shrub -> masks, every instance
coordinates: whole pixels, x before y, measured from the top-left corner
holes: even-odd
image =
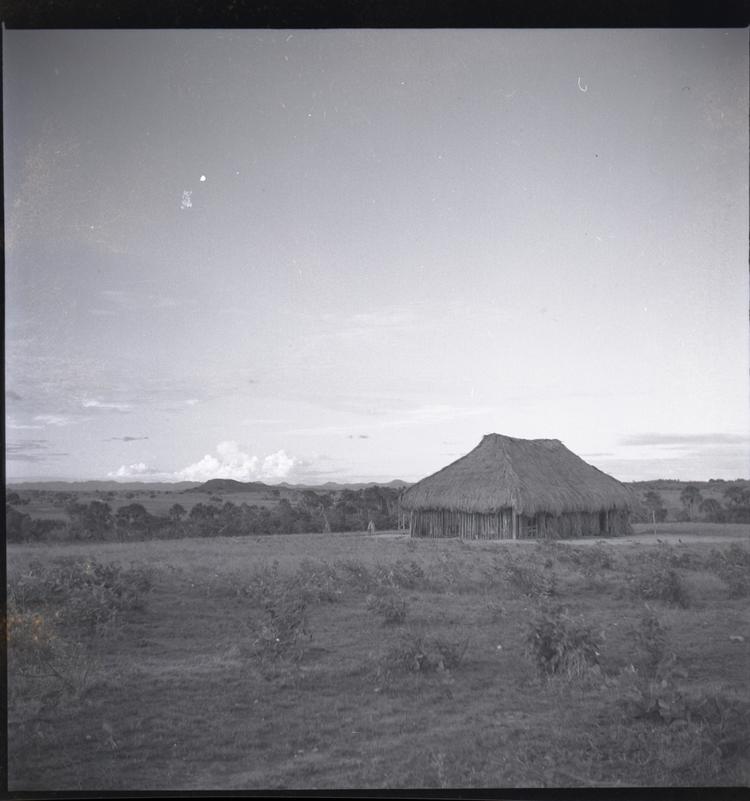
[[[726,551],[726,559],[733,564],[750,568],[750,550],[742,546],[734,541]]]
[[[651,567],[644,573],[630,578],[631,592],[635,598],[646,600],[658,600],[674,606],[685,608],[690,607],[690,599],[687,591],[679,575],[672,569],[660,567]]]
[[[654,612],[647,606],[637,628],[632,630],[631,635],[635,641],[637,651],[639,656],[638,665],[648,676],[656,676],[659,666],[664,660],[666,655],[667,629],[663,626]]]
[[[657,545],[653,552],[655,561],[664,567],[687,569],[695,569],[699,567],[699,563],[696,559],[696,555],[686,551],[679,551],[675,548],[665,543]]]
[[[275,598],[282,594],[295,594],[307,603],[336,602],[343,596],[342,580],[337,571],[332,565],[324,562],[315,562],[304,558],[296,572],[289,574],[282,574],[278,561],[274,560],[270,565],[262,564],[256,568],[248,581],[241,582],[235,578],[236,587],[234,594],[243,595],[256,605],[263,606],[269,598]],[[226,587],[228,579],[225,577],[221,587]]]
[[[552,572],[546,572],[533,564],[510,561],[505,565],[505,575],[508,581],[525,596],[538,600],[548,599],[556,595],[556,575]]]
[[[58,696],[61,690],[79,697],[86,691],[89,679],[97,664],[96,654],[77,638],[70,639],[60,636],[54,617],[37,612],[21,611],[11,602],[8,608],[7,623],[8,665],[11,678],[10,685],[14,695],[18,692],[24,681],[30,683],[29,691],[22,694],[28,697],[47,699]],[[42,693],[40,687],[52,684],[51,692]]]
[[[461,592],[473,587],[473,585],[455,554],[438,551],[437,556],[438,561],[432,572],[436,579],[430,584],[434,589]],[[494,574],[498,568],[496,560]]]
[[[417,589],[423,587],[427,584],[427,578],[422,568],[416,561],[412,560],[408,562],[399,560],[389,565],[378,565],[375,570],[375,577],[378,582],[383,585],[405,589]]]
[[[624,711],[627,718],[633,720],[644,719],[669,723],[676,722],[686,723],[689,719],[687,702],[677,680],[686,678],[687,674],[679,664],[675,654],[667,652],[667,631],[651,608],[647,606],[636,628],[629,632],[635,644],[636,659],[620,675],[615,681],[624,691],[618,700],[618,704]]]
[[[428,638],[420,633],[410,631],[403,635],[399,644],[390,649],[380,661],[377,675],[387,683],[398,674],[413,673],[421,674],[446,673],[456,669],[463,662],[469,643],[468,638],[453,640],[438,637]]]
[[[305,562],[295,574],[285,576],[281,574],[278,561],[258,567],[245,588],[245,595],[256,605],[260,607],[260,614],[248,622],[251,639],[251,654],[264,665],[278,661],[297,662],[303,654],[303,642],[311,638],[308,626],[308,604],[312,601],[321,600],[327,591],[326,584],[333,576],[327,565]]]
[[[33,675],[39,674],[45,664],[52,659],[55,641],[57,635],[52,625],[50,618],[37,612],[21,611],[11,602],[8,609],[7,620],[7,639],[9,651],[15,658],[21,671]]]
[[[750,551],[736,543],[732,543],[730,547],[723,552],[713,548],[707,560],[707,567],[713,572],[728,586],[730,597],[735,598],[743,598],[750,595]]]
[[[259,620],[252,621],[250,625],[254,635],[253,643],[255,654],[261,662],[275,661],[280,659],[298,661],[302,655],[302,642],[311,638],[308,626],[307,604],[303,598],[286,587],[266,599],[263,605],[263,612]]]
[[[448,670],[453,670],[459,666],[463,661],[469,645],[469,637],[456,640],[438,637],[432,639],[432,646],[440,656],[442,661],[443,669]]]
[[[83,562],[66,559],[47,567],[37,561],[31,563],[28,570],[9,585],[9,597],[18,610],[48,609],[55,608],[55,616],[59,623],[69,627],[102,630],[112,625],[122,613],[142,609],[144,605],[144,596],[151,588],[150,572],[142,568],[124,569],[115,563],[103,564],[91,559]]]
[[[554,675],[563,675],[569,678],[579,678],[586,675],[599,665],[599,638],[587,627],[569,617],[564,608],[560,606],[549,607],[544,605],[528,625],[526,639],[527,650],[535,663],[539,675],[544,679]]]
[[[401,624],[405,621],[407,612],[407,603],[405,599],[396,593],[388,593],[380,595],[369,595],[367,601],[367,607],[370,611],[383,616],[385,625]]]
[[[331,603],[339,601],[343,595],[342,582],[336,568],[329,564],[324,562],[315,563],[308,559],[304,559],[290,581],[306,599],[309,603],[327,602]]]
[[[721,579],[727,586],[729,590],[729,596],[732,598],[744,598],[750,596],[750,571],[742,565],[732,564],[724,567],[718,574]]]
[[[705,694],[689,700],[688,707],[691,719],[697,721],[701,726],[705,746],[718,752],[722,760],[737,758],[747,760],[750,750],[750,704],[747,700],[732,697],[722,692]]]
[[[335,563],[335,567],[342,575],[344,582],[361,591],[367,593],[372,592],[376,585],[377,581],[363,562],[349,559],[350,560],[340,560]]]
[[[255,568],[253,573],[244,588],[243,593],[253,604],[263,605],[268,598],[273,596],[279,586],[284,580],[280,573],[280,569],[278,561],[274,560],[271,565],[264,563]]]

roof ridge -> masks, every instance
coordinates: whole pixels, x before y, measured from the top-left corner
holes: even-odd
[[[404,495],[405,508],[448,508],[491,512],[497,509],[511,506],[521,513],[534,513],[541,510],[556,514],[577,510],[626,507],[633,505],[632,494],[615,478],[587,462],[556,439],[531,440],[487,433],[477,446],[464,455],[413,485]]]

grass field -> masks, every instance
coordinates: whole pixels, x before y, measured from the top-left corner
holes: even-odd
[[[10,546],[9,778],[11,790],[102,790],[487,787],[604,785],[743,785],[750,782],[750,618],[747,614],[750,526],[658,525],[656,538],[642,525],[630,539],[581,543],[416,541],[399,534],[321,534],[138,542]],[[116,585],[91,583],[92,564],[122,566]],[[529,643],[529,631],[552,642],[564,658],[556,662]],[[59,576],[88,576],[74,597]]]

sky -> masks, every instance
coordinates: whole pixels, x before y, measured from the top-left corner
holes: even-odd
[[[748,329],[748,30],[628,30],[4,31],[3,58],[6,269],[6,467],[8,479],[206,480],[217,477],[278,482],[418,480],[469,452],[486,433],[559,440],[587,461],[621,480],[737,478],[750,475],[750,401]]]

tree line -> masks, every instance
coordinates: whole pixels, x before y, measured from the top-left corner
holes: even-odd
[[[677,520],[681,522],[697,520],[720,523],[750,523],[750,486],[734,484],[725,489],[722,498],[724,503],[714,498],[705,498],[697,487],[688,484],[680,493],[680,501],[683,507],[677,515]],[[642,498],[650,518],[656,522],[662,522],[667,519],[668,511],[660,494],[654,490],[648,490]]]
[[[199,502],[187,510],[179,503],[173,504],[166,514],[154,514],[140,503],[132,502],[115,509],[108,502],[100,500],[83,503],[74,498],[67,498],[63,507],[66,517],[57,519],[36,519],[15,507],[24,503],[17,497],[8,497],[6,505],[6,535],[9,542],[57,540],[108,540],[119,541],[158,538],[229,536],[355,531],[396,529],[399,524],[399,490],[375,486],[357,490],[344,490],[334,493],[317,493],[311,490],[302,491],[294,504],[283,497],[272,507],[225,502],[221,504]]]

